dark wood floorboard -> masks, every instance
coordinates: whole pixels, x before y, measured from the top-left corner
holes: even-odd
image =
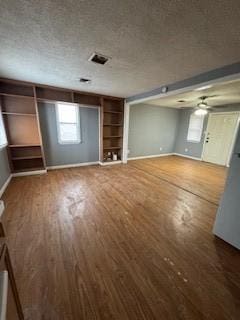
[[[159,170],[154,177],[154,169],[160,167],[161,159],[148,161],[151,168],[151,174],[137,163],[104,167],[93,166],[51,171],[44,175],[14,178],[3,197],[6,204],[6,210],[4,216],[11,256],[26,320],[87,320],[104,319],[129,320],[207,319],[212,320],[239,319],[240,311],[240,252],[212,235],[212,229],[217,207],[214,203],[223,189],[219,182],[211,198],[200,197],[192,193],[195,183],[194,162],[198,173],[199,163],[195,161],[191,164],[191,173],[193,180],[190,193],[175,184],[181,178],[173,179],[174,184],[159,178]],[[206,167],[205,179],[216,174],[215,182],[224,180],[224,171],[202,163],[201,175]],[[174,159],[175,169],[171,172],[177,172],[177,159]],[[178,166],[183,167],[182,159]],[[188,174],[188,186],[191,176]],[[186,159],[186,167],[190,165]]]
[[[223,193],[227,172],[227,168],[222,166],[216,165],[209,163],[189,159],[176,156],[169,156],[167,157],[162,157],[139,160],[129,161],[129,165],[160,178],[197,195],[202,198],[214,203],[218,204],[222,193]]]

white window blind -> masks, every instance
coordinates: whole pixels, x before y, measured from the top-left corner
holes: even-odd
[[[1,148],[7,145],[7,142],[5,130],[2,116],[1,111],[0,113],[0,148]]]
[[[204,119],[204,115],[197,115],[193,113],[190,117],[189,124],[187,139],[187,141],[194,142],[200,142],[201,140],[203,127]]]
[[[56,106],[57,127],[58,137],[58,142],[61,144],[75,144],[80,143],[80,124],[79,107],[76,105],[71,104],[57,103]]]

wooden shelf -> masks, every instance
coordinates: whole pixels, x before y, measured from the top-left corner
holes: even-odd
[[[120,158],[117,159],[119,160],[103,160],[104,165],[105,164],[109,164],[107,163],[112,164],[110,163],[120,164],[122,162]]]
[[[122,138],[122,135],[110,135],[108,136],[103,136],[103,139],[107,139],[116,138]]]
[[[0,92],[0,95],[5,96],[11,97],[24,98],[28,98],[33,100],[35,98],[32,96],[24,95],[12,94],[8,93],[4,93]]]
[[[54,102],[55,104],[56,100],[57,99],[52,99],[42,98],[37,98],[37,101],[42,102]]]
[[[45,167],[33,167],[31,168],[17,169],[14,170],[13,173],[17,173],[26,172],[32,171],[45,170]]]
[[[40,156],[30,156],[16,157],[12,157],[12,160],[17,161],[18,160],[22,160],[37,159],[42,159],[42,156],[38,155]]]
[[[9,148],[15,148],[30,147],[41,147],[41,145],[39,144],[20,144],[22,145],[18,144],[20,145],[9,145]]]
[[[29,116],[36,117],[36,114],[26,113],[18,113],[14,112],[16,113],[12,112],[4,112],[3,110],[2,114],[5,115],[21,116]]]
[[[118,126],[122,127],[124,125],[120,124],[103,124],[103,126]]]
[[[105,147],[102,149],[107,150],[118,150],[122,148],[120,147]]]
[[[104,113],[117,114],[123,114],[123,112],[121,111],[104,111]]]

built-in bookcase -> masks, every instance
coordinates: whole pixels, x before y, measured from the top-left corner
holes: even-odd
[[[116,154],[118,160],[122,160],[123,128],[123,100],[119,99],[103,98],[102,101],[102,128],[103,126],[102,133],[103,142],[102,145],[102,162],[110,162],[110,157],[113,158],[113,154]],[[110,155],[111,152],[111,157]]]
[[[123,112],[124,100],[120,98],[85,92],[75,91],[68,89],[58,88],[47,86],[6,79],[0,79],[0,95],[1,111],[3,116],[8,142],[8,152],[10,165],[13,173],[45,169],[44,153],[42,143],[41,132],[39,124],[38,107],[38,102],[57,102],[76,103],[81,105],[82,107],[87,106],[100,107],[101,113],[100,119],[101,139],[101,155],[100,153],[101,162],[106,162],[115,155],[118,160],[122,160],[123,129]]]
[[[35,96],[33,87],[25,86],[21,85],[20,88],[16,85],[5,83],[1,88],[0,96],[1,102],[1,111],[2,113],[6,131],[8,143],[8,152],[10,165],[13,173],[25,171],[32,171],[45,169],[44,155],[43,152],[41,135],[39,126],[39,122]]]

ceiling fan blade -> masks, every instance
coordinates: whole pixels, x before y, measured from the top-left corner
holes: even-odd
[[[208,98],[220,97],[218,96],[221,96],[216,94],[214,95],[208,96]]]
[[[183,107],[180,107],[178,108],[183,110],[184,109],[192,109],[194,107],[187,107],[181,106]]]
[[[226,105],[218,105],[220,106],[216,106],[212,107],[212,109],[217,110],[221,109],[225,109],[226,107]]]
[[[214,94],[216,95],[212,95],[206,96],[208,95],[202,96],[201,96],[197,99],[202,100],[203,100],[203,101],[208,99],[211,98],[217,97],[220,95]]]

